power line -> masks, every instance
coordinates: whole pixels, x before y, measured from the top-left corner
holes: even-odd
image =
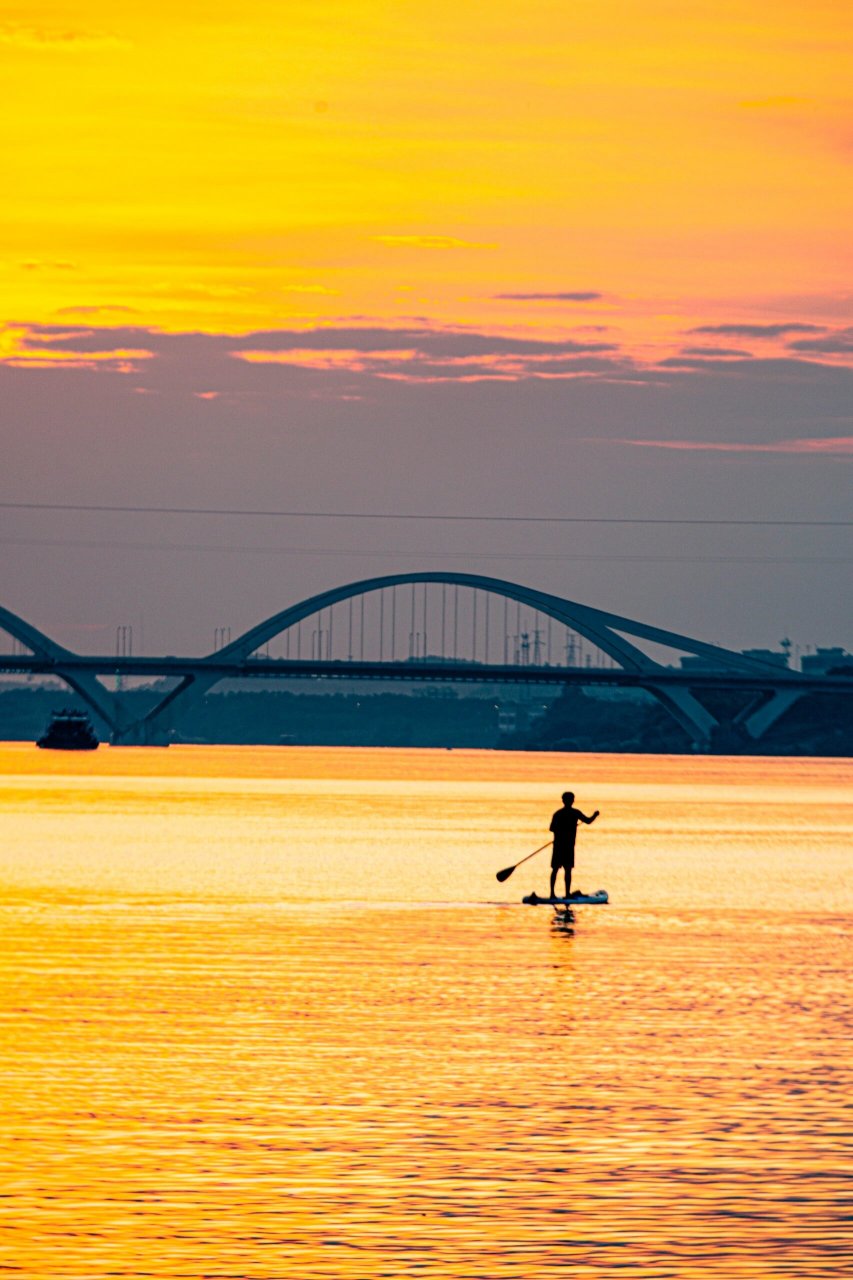
[[[119,541],[107,540],[0,538],[0,545],[11,546],[167,552],[204,552],[315,557],[333,556],[396,559],[403,557],[461,560],[584,562],[728,564],[829,565],[851,564],[851,557],[672,555],[527,553],[462,551],[439,551],[398,549],[387,551],[364,548],[318,548],[195,543]]]
[[[18,502],[0,502],[0,509],[15,510],[140,514],[316,519],[379,520],[490,523],[623,525],[729,526],[734,527],[853,527],[853,520],[787,519],[670,518],[536,515],[531,516],[427,513],[285,510],[277,509],[201,508],[137,505]]]

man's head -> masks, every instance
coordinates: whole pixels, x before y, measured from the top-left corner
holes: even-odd
[[[570,807],[573,803],[575,798],[575,794],[569,791],[562,793],[562,799],[565,806]]]

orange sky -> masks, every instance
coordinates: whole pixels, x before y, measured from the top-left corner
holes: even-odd
[[[262,0],[244,9],[217,1],[144,5],[140,16],[111,4],[61,2],[8,7],[0,31],[0,72],[6,97],[2,277],[6,323],[121,325],[232,333],[335,322],[404,325],[415,315],[430,324],[557,334],[607,324],[636,355],[670,350],[689,326],[725,321],[841,323],[851,209],[849,110],[853,11],[828,0],[703,0],[482,2],[334,0],[311,6]],[[601,295],[587,300],[495,297],[580,292]]]

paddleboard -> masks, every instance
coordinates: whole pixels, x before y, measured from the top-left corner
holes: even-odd
[[[577,905],[606,905],[609,901],[608,893],[603,889],[591,894],[584,894],[568,898],[562,897],[540,897],[535,892],[525,896],[522,900],[523,904],[532,905],[564,906],[571,907]]]

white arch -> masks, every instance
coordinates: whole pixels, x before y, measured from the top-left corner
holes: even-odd
[[[457,585],[501,595],[541,612],[584,636],[627,671],[650,675],[646,689],[655,696],[698,745],[707,745],[719,721],[685,688],[664,690],[654,681],[654,674],[664,668],[626,638],[631,636],[712,660],[723,668],[746,674],[780,674],[772,665],[724,648],[501,579],[451,571],[432,571],[372,577],[324,591],[275,613],[208,657],[208,660],[245,660],[267,641],[306,618],[347,599],[396,586],[416,584],[438,584]],[[186,678],[141,721],[143,737],[163,732],[163,713],[180,698],[182,703],[202,697],[221,677],[214,673]]]
[[[200,673],[186,676],[139,721],[129,724],[118,699],[104,688],[93,675],[66,670],[63,661],[77,656],[10,611],[0,607],[0,625],[50,664],[50,672],[65,681],[111,726],[114,741],[141,742],[165,741],[165,713],[178,702],[184,705],[201,697],[222,678],[216,671],[204,672],[205,662],[243,661],[273,637],[304,619],[345,600],[400,585],[445,584],[485,591],[521,603],[578,632],[628,672],[647,677],[641,685],[654,695],[699,745],[707,745],[719,721],[685,688],[663,688],[654,676],[666,669],[630,641],[633,637],[711,660],[716,666],[743,675],[768,676],[778,688],[781,671],[769,663],[718,646],[512,582],[481,575],[448,571],[431,571],[373,577],[327,590],[275,613],[199,663]],[[772,720],[755,715],[754,706],[745,712],[744,723],[756,738]],[[797,696],[793,690],[783,690],[786,708]]]
[[[660,670],[660,665],[626,639],[627,635],[712,659],[722,667],[752,674],[772,671],[778,675],[778,669],[764,662],[727,649],[501,579],[471,574],[448,571],[389,575],[362,580],[322,592],[270,616],[218,651],[215,656],[220,660],[232,657],[245,659],[265,642],[307,617],[346,599],[395,586],[423,583],[459,585],[500,595],[527,605],[584,635],[628,671]]]

